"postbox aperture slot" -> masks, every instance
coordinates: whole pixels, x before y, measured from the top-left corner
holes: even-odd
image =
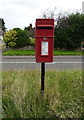
[[[37,29],[53,29],[53,27],[37,27]]]
[[[46,27],[42,26],[44,27],[37,27],[36,30],[37,30],[36,33],[36,37],[53,37],[54,33],[53,31],[53,27]]]

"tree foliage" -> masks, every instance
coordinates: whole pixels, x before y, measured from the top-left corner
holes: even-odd
[[[35,39],[33,38],[31,39],[30,40],[30,44],[31,46],[35,46]]]
[[[1,19],[0,17],[0,26],[1,28],[5,33],[6,29],[4,19]]]
[[[83,42],[84,40],[84,15],[79,13],[81,12],[78,10],[70,11],[72,10],[64,11],[60,10],[56,8],[52,9],[54,10],[47,9],[44,13],[43,11],[42,17],[45,18],[54,18],[55,24],[55,34],[54,45],[57,50],[58,48],[61,49],[74,50],[80,48],[82,40]]]
[[[19,28],[14,28],[13,30],[9,30],[4,36],[3,39],[6,44],[7,47],[11,47],[18,48],[23,47],[29,45],[29,37],[27,32],[28,31],[22,30]]]
[[[29,45],[30,41],[29,39],[28,32],[26,30],[22,30],[19,28],[14,28],[13,31],[14,29],[17,33],[16,48],[17,46],[17,48],[22,47]]]
[[[67,16],[69,17],[63,17],[58,20],[57,25],[56,27],[55,25],[55,48],[64,49],[62,48],[66,49],[71,50],[77,49],[81,47],[81,42],[84,41],[84,15],[80,14],[76,13],[78,14],[74,14]]]
[[[14,30],[10,30],[4,35],[3,39],[6,44],[7,49],[9,47],[15,47],[16,46],[17,36],[17,32]]]

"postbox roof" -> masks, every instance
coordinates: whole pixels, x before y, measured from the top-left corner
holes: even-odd
[[[45,19],[41,18],[40,19],[36,19],[36,26],[39,27],[53,27],[54,25],[54,19],[46,18]]]

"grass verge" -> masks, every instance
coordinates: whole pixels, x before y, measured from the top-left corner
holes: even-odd
[[[2,55],[7,56],[11,56],[18,55],[23,56],[24,55],[28,56],[26,55],[35,55],[35,51],[33,50],[10,50],[8,51],[4,51]],[[82,52],[80,51],[54,51],[54,55],[82,55]]]
[[[45,90],[44,97],[41,95],[40,90],[40,72],[38,71],[7,71],[2,73],[3,82],[2,93],[2,105],[4,112],[4,118],[56,118],[84,118],[84,115],[82,114],[83,110],[82,103],[83,98],[82,93],[82,75],[81,71],[60,71],[62,72],[56,71],[47,71],[46,73],[45,86]]]

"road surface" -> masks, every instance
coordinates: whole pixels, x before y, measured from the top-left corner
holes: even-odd
[[[40,63],[36,63],[35,61],[35,57],[33,56],[13,56],[15,57],[11,56],[3,56],[2,59],[2,68],[3,72],[5,70],[40,70],[41,65]],[[46,63],[46,70],[82,70],[82,64],[83,66],[82,61],[82,56],[54,56],[54,61],[51,63]]]

